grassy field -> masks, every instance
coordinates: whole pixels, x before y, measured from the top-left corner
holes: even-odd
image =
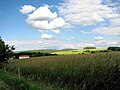
[[[21,72],[21,76],[26,80],[30,80],[38,83],[42,83],[46,86],[44,87],[49,87],[52,89],[48,89],[48,90],[114,90],[120,90],[120,52],[109,52],[107,53],[99,53],[93,54],[75,55],[65,55],[55,56],[39,57],[21,60],[17,60],[9,61],[9,63],[5,65],[7,72],[12,72],[10,73],[16,74],[17,72],[17,68],[19,67]],[[47,89],[41,89],[42,90],[47,90]]]
[[[65,49],[61,50],[49,49],[38,50],[34,50],[22,51],[25,52],[36,52],[49,53],[61,55],[65,55],[74,54],[90,54],[92,52],[90,51],[99,52],[101,50],[108,50],[104,48],[99,48],[101,49],[81,49],[79,50],[75,49],[77,50],[73,49]]]
[[[71,50],[61,51],[51,52],[54,54],[62,55],[75,54],[84,54],[82,53],[86,54],[90,54],[92,52],[90,51],[99,52],[101,50],[107,50],[105,49],[81,49],[79,50]]]

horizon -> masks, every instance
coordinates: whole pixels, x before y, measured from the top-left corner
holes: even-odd
[[[120,8],[119,3],[120,5],[120,0],[95,0],[97,1],[89,0],[75,0],[77,1],[71,0],[18,0],[9,0],[11,1],[5,0],[1,0],[0,3],[0,35],[3,40],[8,44],[10,45],[14,45],[16,49],[15,51],[19,51],[47,49],[55,49],[59,50],[68,48],[75,49],[80,49],[88,46],[100,48],[106,48],[112,46],[116,46],[120,47]]]

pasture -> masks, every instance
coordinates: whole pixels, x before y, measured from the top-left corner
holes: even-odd
[[[21,75],[24,79],[25,80],[30,80],[38,83],[38,84],[42,83],[45,87],[47,87],[51,88],[47,90],[113,90],[119,90],[120,88],[120,52],[108,52],[106,53],[101,53],[78,55],[65,55],[55,56],[37,57],[28,59],[20,60],[15,60],[9,61],[9,63],[5,65],[7,72],[14,74],[18,73],[17,72],[17,68],[19,67],[20,69]],[[40,89],[42,90],[46,90],[48,89]]]
[[[52,54],[64,55],[75,54],[90,54],[92,52],[90,51],[96,52],[100,52],[102,50],[107,50],[103,48],[99,49],[86,49],[74,50],[70,50],[60,51],[52,52]]]

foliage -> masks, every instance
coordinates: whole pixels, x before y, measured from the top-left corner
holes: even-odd
[[[53,85],[63,87],[67,87],[68,90],[81,90],[84,88],[86,88],[88,90],[120,90],[120,52],[109,52],[105,53],[99,53],[91,54],[85,55],[87,54],[79,55],[72,55],[56,56],[40,57],[27,59],[25,60],[19,60],[11,61],[9,62],[11,63],[6,65],[8,71],[10,71],[16,73],[17,66],[21,68],[21,73],[26,79],[30,79],[39,82],[43,82],[47,84],[45,85]]]
[[[17,58],[19,58],[20,55],[30,55],[28,56],[32,57],[45,56],[53,56],[58,54],[54,54],[42,52],[17,52],[19,53],[14,53],[14,56]]]
[[[3,80],[0,79],[0,90],[6,90],[7,85],[6,84]]]
[[[108,50],[117,51],[120,51],[120,47],[108,47],[107,51]]]
[[[100,50],[100,52],[110,52],[110,50]]]
[[[65,49],[60,50],[63,51],[68,51],[72,50],[76,50],[78,49],[67,48]]]
[[[0,63],[5,62],[7,62],[7,59],[8,61],[11,56],[12,58],[13,52],[14,48],[15,50],[14,46],[10,46],[5,44],[5,43],[1,38],[0,36]]]
[[[30,82],[26,82],[26,81],[22,79],[18,79],[17,77],[12,76],[5,73],[1,70],[0,71],[0,79],[4,82],[1,86],[2,89],[0,89],[1,90],[40,90],[40,88],[32,83]]]
[[[96,47],[84,47],[84,49],[96,49]]]
[[[40,50],[32,50],[22,51],[25,52],[36,52],[47,53],[51,53],[56,52],[61,50],[51,49],[42,49]]]

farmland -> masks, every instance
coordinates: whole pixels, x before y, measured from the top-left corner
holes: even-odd
[[[82,54],[82,53],[86,54],[90,54],[92,52],[90,51],[99,52],[103,50],[108,50],[105,48],[101,48],[99,49],[78,49],[80,50],[76,49],[65,49],[61,50],[49,49],[38,50],[34,50],[22,51],[25,52],[37,52],[48,53],[52,54],[63,55],[76,54]]]
[[[44,86],[41,90],[86,90],[111,90],[119,90],[120,88],[120,52],[106,52],[108,53],[103,53],[87,54],[81,55],[83,54],[75,55],[65,55],[55,56],[37,57],[28,59],[20,60],[13,60],[8,62],[10,63],[3,65],[6,67],[6,71],[9,73],[12,73],[12,75],[16,75],[17,73],[17,68],[20,68],[21,76],[24,80],[29,81],[29,80],[42,86]],[[1,79],[4,81],[1,77],[0,79]],[[50,89],[46,89],[46,87],[48,88]]]
[[[100,50],[107,50],[105,49],[81,49],[79,50],[69,50],[61,51],[51,52],[54,54],[63,55],[76,54],[90,54],[92,52],[90,51],[96,52],[100,52]]]

